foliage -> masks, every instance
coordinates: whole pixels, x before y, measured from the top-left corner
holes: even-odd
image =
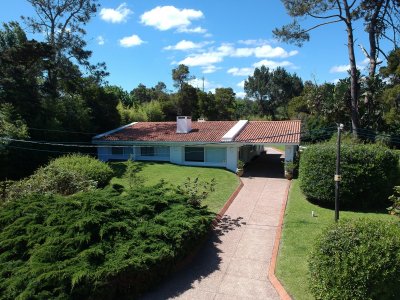
[[[50,162],[49,165],[50,166],[60,170],[68,170],[75,171],[81,175],[87,180],[91,180],[96,182],[99,187],[103,187],[107,185],[113,176],[113,171],[107,164],[87,155],[73,154],[71,155],[67,155],[56,159]]]
[[[245,164],[242,160],[238,160],[237,164],[237,168],[239,169],[243,169],[245,165]]]
[[[316,241],[326,227],[330,225],[334,222],[334,210],[325,208],[309,202],[301,191],[298,179],[294,179],[291,184],[284,219],[277,263],[276,275],[285,287],[286,291],[291,295],[293,299],[312,300],[316,300],[310,293],[308,281],[309,275],[308,259],[311,251],[314,246]],[[383,222],[396,222],[397,218],[380,210],[378,211],[359,212],[351,211],[340,211],[340,220],[366,218],[373,220],[379,220]],[[311,214],[314,210],[314,216]]]
[[[199,207],[202,205],[202,201],[206,199],[210,193],[215,191],[215,187],[216,183],[215,178],[212,178],[209,182],[205,181],[200,181],[198,176],[193,180],[189,177],[187,177],[183,184],[177,187],[178,191],[182,194],[188,197],[187,203],[194,207]]]
[[[122,195],[112,190],[100,190],[74,195],[70,197],[35,195],[7,203],[0,211],[0,293],[2,299],[30,298],[65,299],[118,299],[128,297],[133,298],[170,272],[177,262],[190,252],[208,232],[212,215],[203,208],[195,208],[186,204],[188,198],[160,184],[155,186],[141,188]]]
[[[279,67],[276,69],[271,71],[263,65],[259,68],[256,68],[253,75],[248,77],[244,84],[244,91],[246,92],[247,96],[256,100],[262,113],[271,115],[274,120],[278,112],[278,107],[281,110],[280,117],[287,118],[287,107],[290,99],[300,95],[303,89],[303,84],[301,79],[295,74],[290,74],[283,68]]]
[[[97,186],[97,182],[88,179],[83,175],[77,171],[67,168],[62,168],[52,165],[48,165],[48,166],[37,169],[34,174],[28,178],[17,181],[9,187],[6,193],[6,200],[17,200],[31,194],[52,194],[69,195],[84,191],[94,190]]]
[[[15,110],[11,104],[7,103],[4,104],[0,104],[0,152],[3,147],[9,143],[8,139],[10,138],[19,139],[28,137],[28,132],[27,127],[25,123],[18,114],[16,114]]]
[[[174,87],[180,89],[181,91],[183,87],[185,83],[186,83],[190,80],[195,78],[194,77],[190,75],[189,67],[183,64],[180,64],[178,67],[172,70],[172,79],[174,82]]]
[[[144,181],[142,177],[140,177],[139,173],[141,169],[141,165],[139,163],[135,162],[131,159],[129,159],[126,163],[126,170],[124,175],[128,182],[129,189],[133,189],[139,187],[143,184]]]
[[[316,299],[398,299],[400,295],[400,229],[398,224],[362,219],[355,221],[346,221],[333,225],[326,229],[316,243],[311,254],[309,264],[311,290]]]
[[[235,109],[235,94],[232,88],[216,88],[215,91],[215,105],[217,116],[217,120],[232,120],[234,119]]]
[[[34,174],[27,178],[16,182],[7,189],[8,199],[17,199],[33,193],[45,194],[54,194],[69,195],[84,191],[92,190],[98,187],[103,187],[108,184],[113,175],[113,171],[108,165],[89,156],[74,154],[52,160],[47,166],[39,168]]]
[[[394,189],[394,194],[389,197],[389,199],[392,203],[392,204],[388,209],[389,213],[393,215],[400,216],[400,186],[395,186]]]
[[[399,2],[394,0],[384,1],[375,1],[369,0],[357,1],[339,0],[341,1],[321,0],[298,1],[286,0],[281,0],[292,19],[292,23],[273,29],[274,36],[285,42],[293,43],[299,46],[310,40],[310,32],[318,28],[334,23],[342,23],[346,28],[346,34],[345,39],[347,43],[348,51],[350,81],[349,98],[351,103],[349,107],[351,112],[350,116],[354,135],[357,136],[360,120],[362,126],[375,126],[379,119],[375,116],[379,111],[376,99],[380,92],[380,81],[376,76],[376,69],[379,63],[377,55],[382,54],[386,56],[380,45],[381,40],[389,41],[397,49],[397,40],[391,38],[392,33],[395,37],[399,31]],[[364,104],[359,98],[361,94],[360,87],[360,74],[358,70],[355,55],[355,41],[361,38],[356,36],[354,30],[357,21],[363,22],[365,32],[369,41],[369,50],[360,45],[369,63],[368,75],[365,80]],[[306,23],[309,28],[303,28],[299,21]],[[303,22],[307,19],[313,20],[317,23]],[[361,109],[361,120],[359,115]]]
[[[343,143],[341,149],[341,167],[340,173],[342,177],[340,184],[340,205],[347,208],[352,207],[360,208],[379,207],[385,205],[391,189],[397,180],[399,161],[399,156],[393,151],[385,147],[378,145],[368,145],[349,143]],[[336,145],[333,143],[320,144],[312,145],[303,151],[300,161],[300,175],[301,187],[308,199],[324,205],[333,206],[334,202],[334,184],[333,177],[335,173],[336,151]]]

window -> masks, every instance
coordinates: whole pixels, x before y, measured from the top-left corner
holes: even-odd
[[[226,148],[208,147],[210,148],[206,148],[206,162],[217,163],[222,163],[226,162]]]
[[[142,147],[140,148],[141,154],[141,156],[154,156],[155,150],[154,152],[154,147]]]
[[[185,161],[194,162],[204,162],[204,148],[202,147],[185,147]]]
[[[123,147],[113,147],[111,148],[112,150],[112,155],[123,155]]]

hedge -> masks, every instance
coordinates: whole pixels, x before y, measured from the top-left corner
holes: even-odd
[[[383,146],[362,144],[344,143],[341,148],[341,170],[342,180],[340,183],[340,203],[342,208],[360,208],[383,207],[388,204],[387,198],[391,193],[393,187],[398,180],[399,168],[399,157],[397,153]],[[310,146],[301,154],[299,174],[301,188],[308,199],[318,204],[331,207],[334,205],[335,193],[335,183],[333,179],[335,174],[336,154],[336,145],[332,143],[325,143]]]
[[[339,300],[400,299],[400,226],[396,223],[363,219],[354,221],[347,221],[332,225],[323,233],[316,243],[309,259],[310,287],[315,299]]]
[[[152,187],[143,187],[121,194],[109,188],[65,197],[57,195],[32,195],[5,204],[0,211],[0,299],[118,299],[126,297],[134,298],[172,270],[177,262],[190,252],[207,234],[213,216],[204,207],[196,208],[187,204],[188,198],[175,190],[160,184]]]

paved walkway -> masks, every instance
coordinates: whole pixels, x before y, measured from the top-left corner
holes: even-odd
[[[286,179],[278,178],[253,177],[252,174],[259,174],[260,163],[255,161],[253,166],[249,167],[243,179],[244,186],[223,217],[219,225],[193,260],[191,264],[164,281],[156,290],[145,295],[144,299],[219,299],[279,299],[279,296],[269,281],[267,276],[280,212],[288,183]],[[278,154],[274,162],[278,164]]]

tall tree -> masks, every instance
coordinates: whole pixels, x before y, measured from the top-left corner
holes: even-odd
[[[218,116],[218,120],[230,120],[234,119],[236,105],[235,107],[235,93],[234,93],[232,88],[216,88],[215,93],[215,99],[216,109]]]
[[[255,99],[259,104],[260,109],[263,114],[270,115],[274,120],[276,117],[278,107],[282,111],[281,118],[287,118],[287,107],[290,99],[297,96],[302,92],[303,86],[302,80],[295,74],[290,74],[283,68],[278,67],[277,69],[271,71],[263,65],[259,68],[256,68],[252,76],[249,76],[244,85],[244,89],[248,97]]]
[[[83,38],[86,33],[84,27],[96,12],[98,0],[26,0],[31,4],[37,15],[37,18],[27,17],[23,17],[28,26],[35,32],[40,33],[45,35],[46,42],[53,47],[53,53],[50,59],[52,64],[48,69],[48,75],[49,91],[53,98],[58,95],[59,81],[60,77],[66,79],[71,75],[67,72],[71,70],[71,58],[76,63],[84,66],[98,79],[105,75],[104,64],[99,64],[94,66],[88,61],[91,55],[91,51],[85,50],[86,43]]]
[[[35,123],[41,113],[41,102],[40,81],[42,81],[42,75],[48,63],[47,61],[51,54],[51,48],[43,43],[39,43],[33,40],[29,41],[18,23],[12,22],[7,24],[3,24],[3,28],[0,33],[0,103],[10,103],[16,111],[30,126],[35,127]]]
[[[195,77],[191,76],[190,75],[189,67],[183,64],[180,64],[178,67],[172,70],[172,78],[174,82],[174,86],[175,88],[179,88],[181,91],[185,83],[194,78]]]
[[[268,86],[271,79],[271,75],[269,69],[263,65],[259,68],[255,68],[253,75],[248,77],[244,84],[244,91],[246,92],[247,96],[256,100],[262,113],[264,114],[271,112],[268,104],[269,96],[269,88]]]
[[[374,79],[376,69],[378,52],[383,53],[379,46],[379,42],[382,38],[386,38],[396,43],[396,35],[399,30],[397,25],[399,19],[398,8],[400,4],[398,0],[365,0],[359,1],[337,0],[282,0],[289,15],[293,18],[293,22],[273,31],[274,35],[284,41],[296,44],[300,46],[310,38],[309,32],[317,28],[334,23],[343,23],[346,29],[348,53],[350,68],[351,119],[354,134],[356,137],[359,125],[359,74],[357,70],[355,55],[355,39],[353,29],[355,22],[362,18],[365,25],[365,31],[368,33],[370,48],[369,52],[364,49],[370,62],[370,68],[369,79],[372,83]],[[298,20],[309,18],[317,21],[316,24],[307,29],[301,27]],[[387,31],[392,30],[393,34],[393,38],[389,38]]]

